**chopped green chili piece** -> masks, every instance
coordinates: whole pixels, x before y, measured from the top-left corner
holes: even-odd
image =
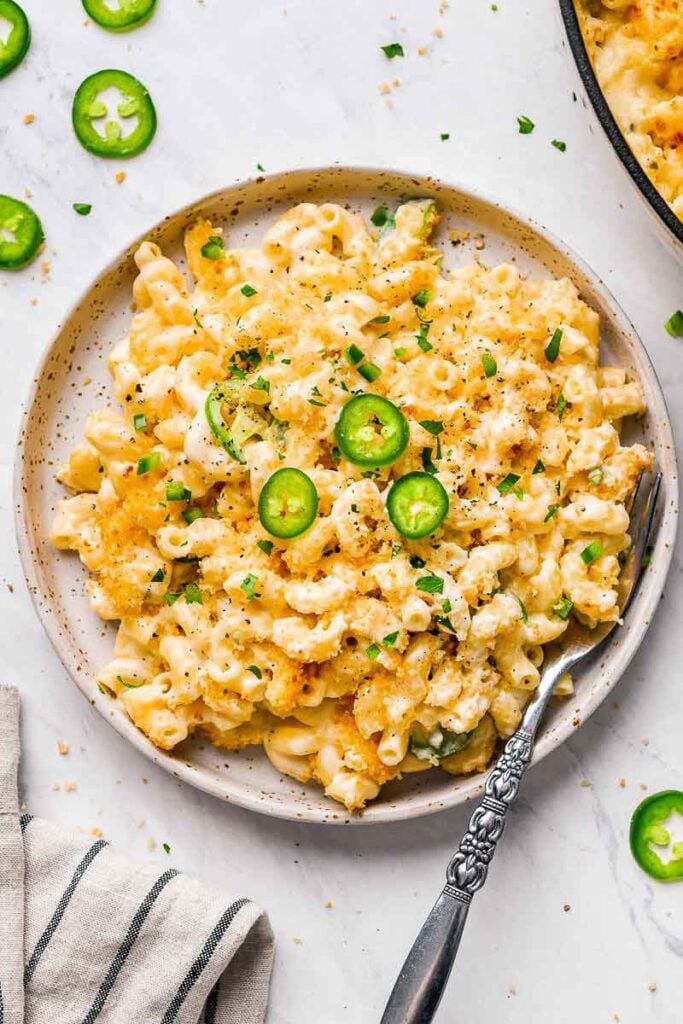
[[[166,592],[164,595],[164,600],[168,606],[172,606],[180,597],[181,593]]]
[[[525,115],[517,116],[517,120],[520,134],[529,134],[535,129],[535,124]]]
[[[593,541],[583,549],[581,553],[581,558],[585,565],[589,565],[603,554],[604,548],[602,543],[598,541]]]
[[[362,377],[372,384],[380,375],[382,371],[377,365],[370,361],[368,361],[359,367],[358,371]]]
[[[256,665],[251,665],[247,667],[247,671],[251,672],[258,680],[262,679],[262,672],[260,668]]]
[[[640,868],[654,879],[661,881],[683,880],[683,842],[672,842],[670,859],[664,861],[652,847],[668,847],[673,838],[664,823],[674,815],[683,816],[683,792],[676,790],[667,790],[646,797],[637,807],[631,819],[629,839],[632,853]]]
[[[133,415],[133,421],[134,429],[137,431],[145,430],[147,425],[146,415],[142,413]]]
[[[481,362],[486,377],[491,378],[497,374],[497,363],[493,356],[487,351],[486,351],[481,354]]]
[[[387,207],[385,206],[378,206],[370,216],[371,223],[378,227],[383,227],[390,218]]]
[[[198,519],[203,517],[202,510],[196,507],[191,507],[186,509],[181,513],[183,518],[189,526]]]
[[[379,315],[369,321],[369,324],[385,324],[390,322],[391,316],[387,314],[382,314],[384,315]]]
[[[414,305],[420,308],[425,308],[431,297],[431,292],[427,289],[422,289],[411,298]]]
[[[273,542],[268,540],[257,540],[257,545],[265,554],[269,556],[272,552],[273,548]]]
[[[211,235],[206,242],[201,248],[201,255],[206,258],[212,260],[222,259],[225,255],[225,251],[222,238],[216,235]]]
[[[350,364],[355,366],[365,358],[365,353],[359,347],[352,343],[345,351],[345,357]]]
[[[384,646],[390,649],[393,648],[399,635],[399,631],[395,631],[388,634],[383,638],[382,643]]]
[[[157,124],[155,108],[146,87],[129,73],[120,70],[108,69],[92,74],[82,82],[74,97],[72,111],[72,122],[75,134],[85,149],[97,156],[108,158],[119,158],[135,156],[147,148],[155,134]],[[112,87],[123,96],[116,109],[117,115],[123,119],[136,117],[135,127],[125,136],[117,120],[109,118],[106,104],[99,98]],[[95,126],[95,121],[103,125],[103,134]]]
[[[151,578],[151,582],[157,583],[163,581],[165,577],[164,569],[159,568],[154,574]]]
[[[376,660],[380,653],[380,649],[379,646],[373,643],[366,648],[366,654],[370,660]]]
[[[664,326],[666,330],[670,335],[675,337],[683,335],[683,309],[679,309],[674,312],[666,322]]]
[[[37,215],[26,203],[6,195],[0,195],[0,269],[11,270],[18,270],[30,263],[37,255],[44,240],[42,225]]]
[[[598,485],[603,481],[604,474],[602,468],[596,467],[590,471],[587,475],[588,478],[591,483]]]
[[[558,418],[561,422],[568,403],[562,392],[560,392],[557,401],[557,412]]]
[[[553,613],[562,619],[566,621],[571,613],[574,606],[573,601],[563,596],[553,605]]]
[[[203,599],[201,591],[199,587],[196,583],[192,582],[185,585],[185,593],[186,603],[190,604],[194,603],[203,604]]]
[[[83,6],[86,12],[100,27],[113,32],[123,32],[132,30],[139,27],[151,18],[155,8],[157,0],[121,0],[116,6],[112,7],[104,0],[82,0]]]
[[[554,363],[559,355],[561,341],[563,336],[563,332],[561,328],[556,328],[552,336],[550,341],[545,349],[545,356],[549,362]]]
[[[432,345],[427,339],[425,335],[422,334],[417,337],[417,343],[421,350],[426,353],[433,349]]]
[[[555,139],[550,143],[561,152],[565,152],[567,148],[567,144],[563,140]]]
[[[443,593],[444,579],[434,574],[422,577],[420,577],[416,582],[416,588],[421,591],[432,594]]]
[[[392,43],[381,46],[381,49],[387,58],[392,59],[398,56],[404,57],[404,51],[402,45],[399,43]]]
[[[247,283],[242,286],[240,290],[242,294],[246,297],[252,297],[258,293],[256,289],[251,286],[251,285]]]
[[[497,489],[501,495],[504,495],[511,491],[520,478],[519,475],[511,472],[501,481],[496,485]]]
[[[406,354],[406,348],[402,347],[398,347],[394,349],[394,355],[398,358],[403,358]]]
[[[545,472],[545,466],[543,462],[539,458],[532,469],[532,475],[537,475]]]
[[[443,431],[444,427],[442,421],[430,420],[423,420],[418,423],[421,426],[431,434],[437,436]]]
[[[544,518],[544,523],[549,521],[557,512],[561,506],[558,504],[553,504],[548,507],[548,509]]]
[[[86,216],[89,215],[92,209],[92,205],[90,204],[77,202],[72,204],[72,208],[73,208],[75,212],[82,216]]]
[[[190,500],[192,496],[190,491],[184,487],[183,483],[176,481],[169,481],[166,486],[166,499],[169,501],[183,501]]]
[[[248,601],[259,597],[262,595],[257,593],[255,589],[259,579],[254,574],[249,573],[242,581],[240,584],[240,589],[246,593]]]
[[[158,468],[161,462],[161,454],[157,451],[152,451],[140,458],[137,463],[136,470],[136,475],[141,475]]]

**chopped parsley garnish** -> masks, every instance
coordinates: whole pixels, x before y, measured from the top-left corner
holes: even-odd
[[[553,504],[548,507],[547,513],[544,518],[544,523],[549,521],[557,512],[561,506],[558,504]]]
[[[169,501],[183,501],[190,500],[192,496],[190,491],[185,488],[183,484],[177,481],[172,481],[167,483],[166,488],[166,499]]]
[[[257,540],[257,545],[265,554],[269,556],[272,552],[273,548],[273,542],[269,540]]]
[[[171,606],[180,598],[181,594],[179,593],[166,592],[164,595],[164,600],[168,606]]]
[[[553,605],[553,611],[555,615],[566,621],[571,613],[574,606],[573,601],[563,596]]]
[[[323,301],[326,303],[332,300],[332,293],[327,293],[324,297]]]
[[[258,378],[249,386],[254,390],[261,391],[268,393],[270,392],[270,382],[261,376],[256,377]]]
[[[543,462],[539,458],[532,469],[532,475],[537,475],[545,472],[545,466]]]
[[[454,634],[456,632],[454,627],[451,621],[448,617],[444,616],[435,616],[435,622]]]
[[[164,850],[167,854],[170,854],[171,850],[171,849],[170,845],[166,842],[165,841],[162,845]]]
[[[75,212],[82,216],[86,216],[89,215],[92,209],[92,204],[76,202],[72,204],[72,207]]]
[[[252,297],[258,293],[256,289],[248,283],[245,283],[240,290],[242,294],[246,297]]]
[[[151,582],[157,583],[163,581],[165,577],[164,569],[159,568],[154,574],[151,578]]]
[[[446,141],[450,139],[450,133],[440,133],[440,137],[441,141]]]
[[[427,339],[426,334],[427,332],[421,330],[419,335],[417,337],[417,343],[421,350],[426,353],[433,349],[432,345]]]
[[[481,362],[486,377],[489,378],[495,376],[497,372],[497,363],[493,356],[487,350],[481,354]]]
[[[384,646],[390,649],[393,648],[399,635],[399,631],[395,631],[388,634],[383,638],[382,643]]]
[[[534,131],[535,125],[526,115],[517,116],[517,120],[520,134],[529,134]]]
[[[416,581],[416,588],[421,591],[432,594],[443,593],[444,579],[433,574],[427,576],[421,577]]]
[[[382,371],[377,365],[370,361],[368,361],[359,367],[358,371],[362,377],[372,384],[380,375]]]
[[[527,611],[525,606],[523,602],[519,596],[515,594],[514,596],[518,602],[520,608],[521,618],[524,624],[527,624],[529,619]]]
[[[380,653],[380,649],[378,645],[374,644],[370,644],[366,649],[366,654],[370,660],[376,660]]]
[[[653,550],[652,546],[647,546],[641,560],[641,566],[643,570],[647,569],[650,565],[652,560]]]
[[[383,314],[377,316],[369,321],[369,324],[385,324],[390,322],[391,316],[387,314]]]
[[[399,43],[391,43],[382,46],[381,49],[387,58],[392,59],[398,56],[404,57],[404,51],[402,45]]]
[[[422,449],[421,456],[422,465],[424,470],[431,475],[436,475],[438,471],[432,460],[432,447],[426,447]]]
[[[256,592],[255,588],[258,582],[257,577],[253,574],[250,573],[244,578],[240,584],[240,588],[246,593],[248,601],[261,596],[260,594]]]
[[[316,400],[312,398],[307,399],[309,405],[310,403],[312,406],[319,407],[325,407],[327,403]]]
[[[262,672],[260,668],[256,665],[253,664],[247,667],[247,671],[251,672],[258,680],[262,679]]]
[[[553,139],[551,143],[555,148],[562,152],[565,152],[567,148],[567,144],[562,140],[557,139]]]
[[[190,525],[198,519],[203,517],[202,510],[196,507],[190,507],[182,511],[182,516],[188,525]]]
[[[134,430],[139,431],[146,429],[147,423],[146,415],[142,413],[134,414],[133,420]]]
[[[344,354],[349,363],[354,366],[361,362],[365,357],[365,353],[359,347],[354,344],[347,347]]]
[[[561,422],[568,403],[562,392],[560,392],[557,401],[557,412],[558,418]]]
[[[679,309],[674,312],[666,322],[664,326],[666,330],[671,336],[676,337],[683,335],[683,309]]]
[[[556,328],[545,350],[545,355],[549,362],[554,363],[558,357],[563,333],[562,329]]]
[[[265,172],[265,169],[261,163],[260,162],[256,164],[257,170],[259,170],[261,172]]]
[[[405,356],[407,351],[405,347],[398,347],[394,349],[394,354],[397,358],[401,358]]]
[[[427,289],[422,289],[411,298],[414,305],[420,308],[425,308],[431,297],[431,292]]]
[[[136,475],[141,475],[158,468],[161,462],[161,454],[157,451],[152,451],[140,458],[137,463],[136,470]]]
[[[437,436],[443,431],[444,427],[442,421],[430,420],[423,420],[418,423],[421,426],[431,434]]]
[[[512,490],[520,479],[519,475],[511,472],[496,485],[497,489],[501,495],[505,495]]]
[[[409,561],[411,566],[416,569],[423,568],[427,562],[418,555],[414,554],[409,557]]]
[[[201,248],[201,253],[203,257],[212,260],[217,260],[223,258],[225,254],[222,238],[216,235],[211,235],[206,242]]]
[[[196,583],[192,582],[187,584],[185,587],[185,596],[187,604],[197,603],[198,604],[203,604],[203,599],[200,588]]]
[[[581,553],[581,558],[585,565],[589,565],[603,554],[604,548],[601,542],[597,541],[593,541],[583,549]]]

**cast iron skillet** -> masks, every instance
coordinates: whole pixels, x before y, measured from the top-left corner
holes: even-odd
[[[588,95],[600,123],[631,179],[645,200],[667,228],[679,246],[683,247],[683,222],[676,215],[651,182],[630,147],[611,111],[597,79],[587,52],[573,0],[559,0],[559,4],[572,52],[579,72]],[[683,253],[682,247],[678,253]]]

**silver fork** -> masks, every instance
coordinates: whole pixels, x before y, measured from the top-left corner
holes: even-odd
[[[508,808],[516,798],[524,773],[531,760],[536,731],[558,681],[563,674],[601,646],[618,623],[606,623],[593,630],[574,629],[568,644],[546,667],[534,696],[527,707],[520,727],[509,740],[485,783],[485,795],[470,818],[468,829],[447,869],[445,886],[429,914],[404,963],[381,1019],[381,1024],[429,1024],[433,1019],[449,977],[464,929],[472,897],[484,884],[498,842],[504,830]],[[632,543],[622,566],[619,581],[619,608],[622,621],[636,591],[642,572],[645,556],[657,511],[662,476],[659,472],[645,484],[643,475],[639,480],[631,505],[630,524]]]

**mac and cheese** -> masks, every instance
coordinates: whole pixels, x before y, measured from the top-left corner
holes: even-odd
[[[303,782],[315,780],[349,809],[361,808],[390,779],[435,765],[456,774],[485,769],[498,738],[511,735],[538,680],[546,645],[560,639],[573,615],[588,626],[616,619],[617,556],[628,546],[626,502],[650,455],[641,445],[621,446],[619,420],[645,410],[641,386],[622,369],[599,366],[599,321],[568,279],[527,280],[514,265],[469,265],[442,274],[440,253],[428,240],[439,217],[432,200],[411,200],[395,211],[376,210],[381,232],[339,205],[302,203],[275,221],[258,249],[225,249],[219,230],[201,221],[187,232],[185,249],[194,284],[153,244],[145,241],[136,252],[135,311],[129,332],[111,352],[110,367],[120,411],[96,410],[58,478],[75,493],[59,503],[50,536],[58,548],[76,550],[91,574],[85,586],[94,610],[105,620],[120,620],[113,658],[99,676],[100,687],[120,699],[134,723],[158,746],[169,750],[197,731],[230,750],[262,743],[275,768]],[[354,394],[380,395],[406,430],[383,465],[364,469],[342,453],[334,433],[341,413]],[[295,507],[309,525],[291,539],[281,539],[280,521],[266,519],[259,502],[266,482],[284,467],[304,472],[318,499]],[[447,497],[431,527],[406,475],[417,473],[420,486]],[[401,479],[412,529],[387,511],[387,493]],[[362,443],[390,443],[373,419]],[[219,424],[212,421],[206,399],[218,388]]]

